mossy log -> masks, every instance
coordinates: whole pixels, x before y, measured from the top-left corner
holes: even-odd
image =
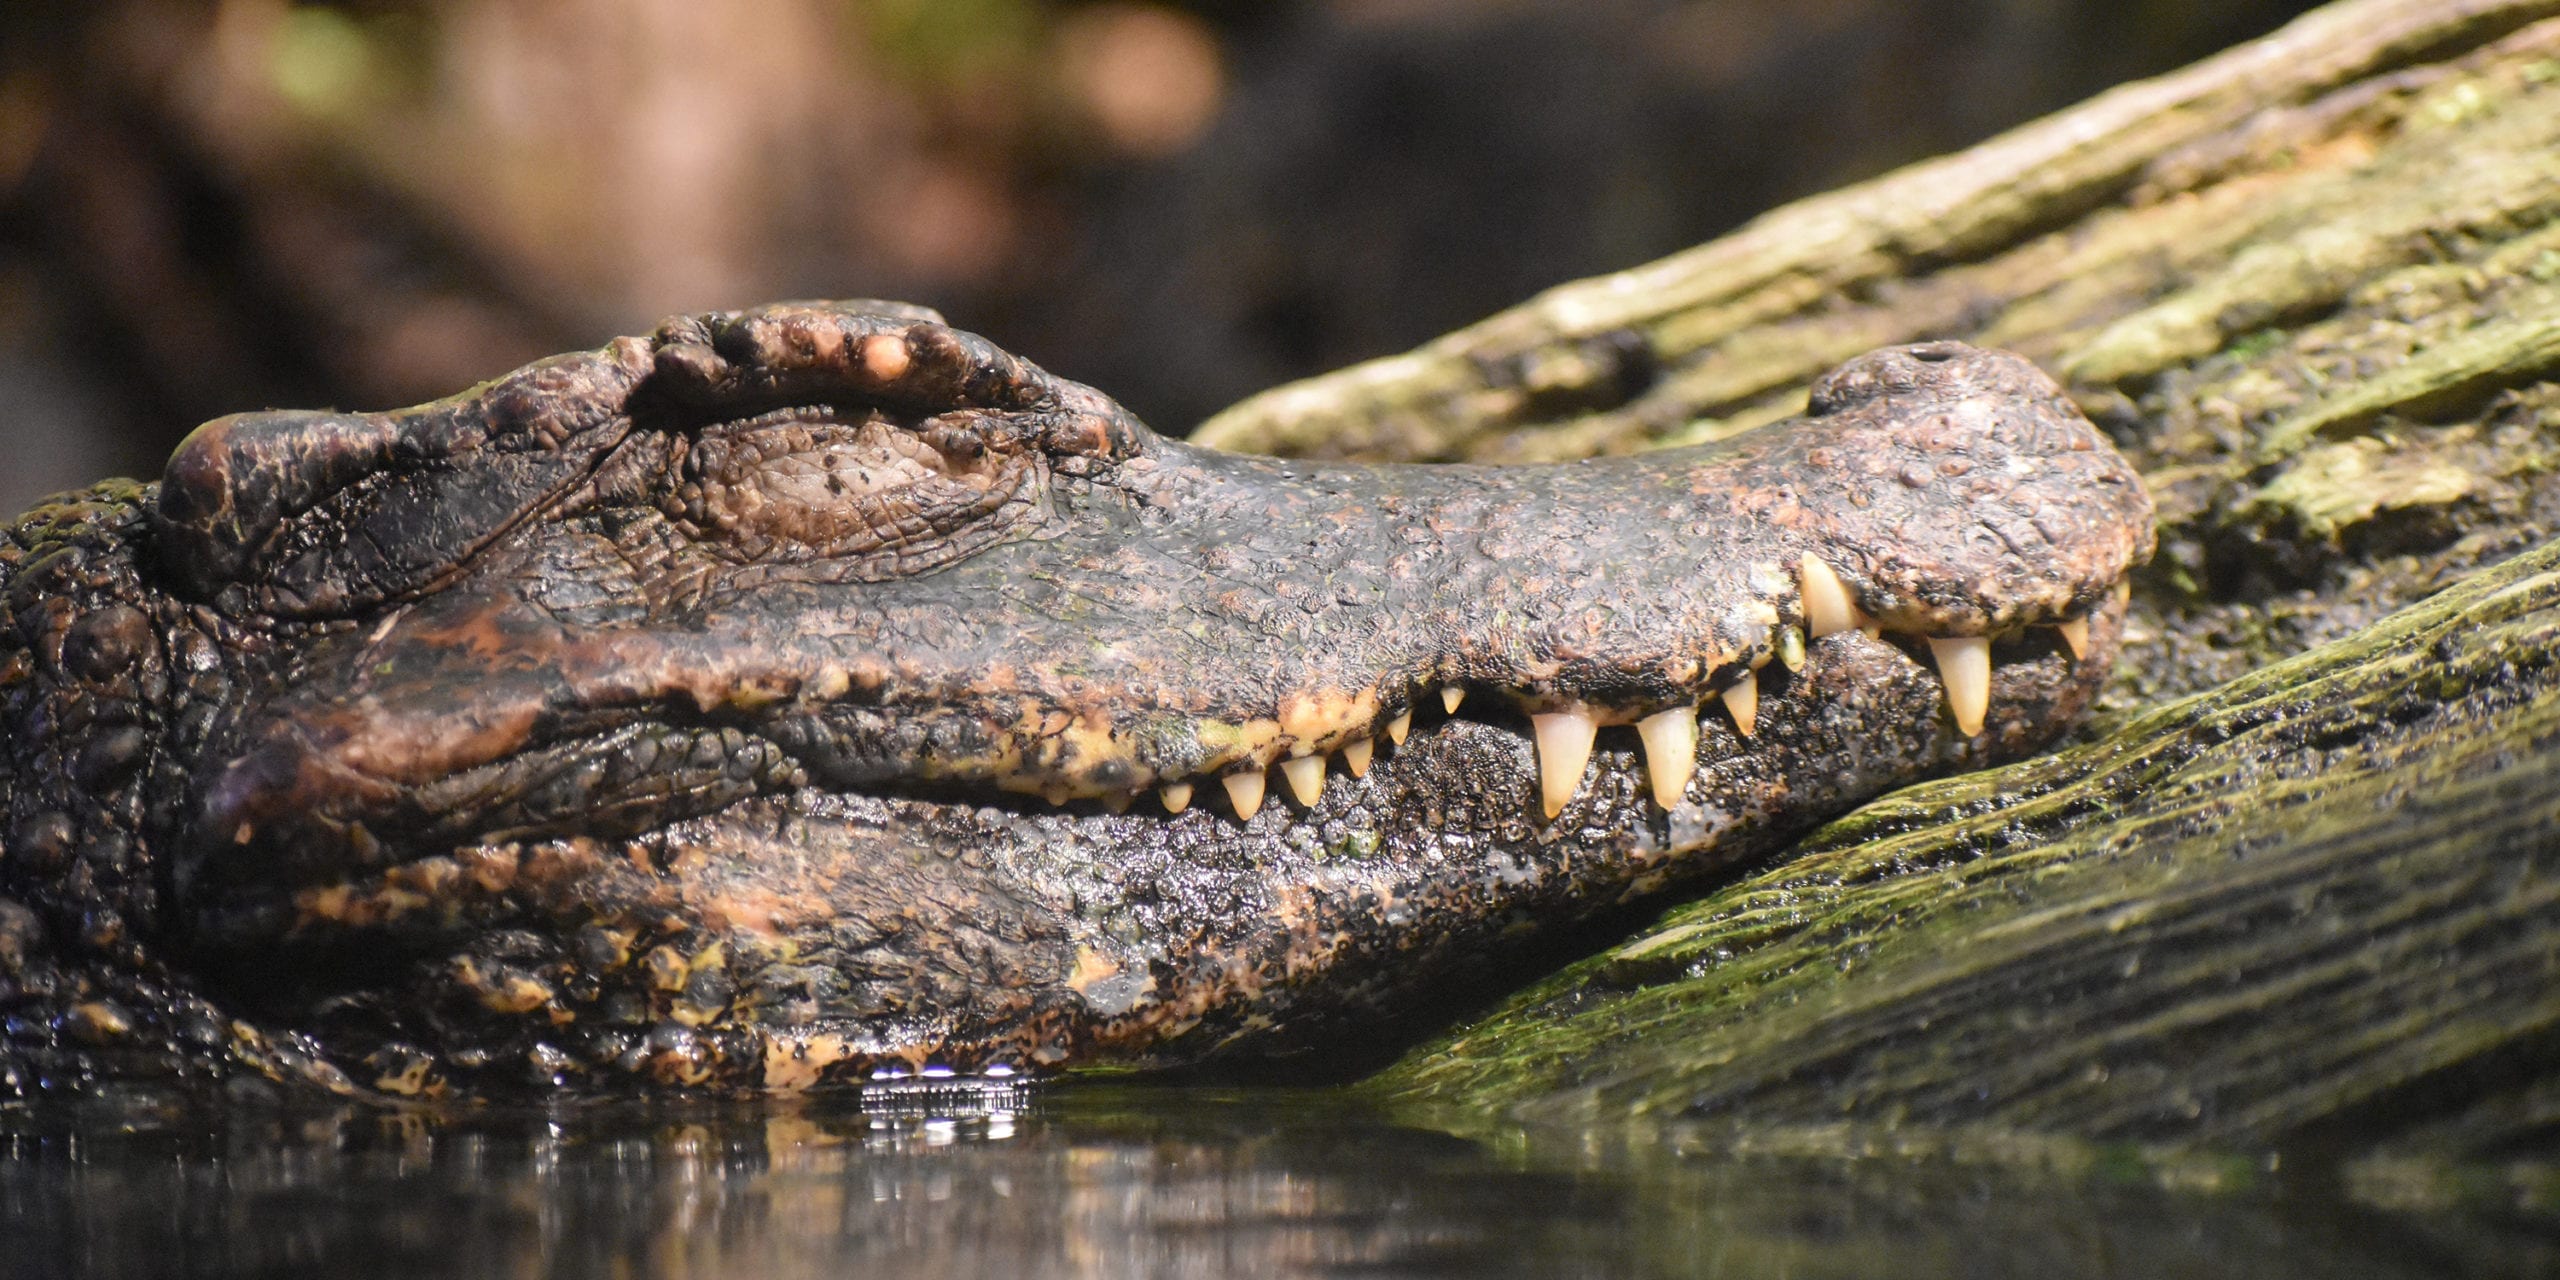
[[[1727,238],[1645,268],[1566,286],[1424,349],[1248,400],[1202,433],[1226,447],[1378,457],[1554,458],[1718,437],[1790,413],[1825,365],[1877,344],[1945,336],[2021,350],[2055,372],[2140,465],[2163,511],[2163,552],[2138,583],[2130,657],[2076,750],[1894,797],[1815,836],[1787,861],[1676,911],[1650,936],[1561,975],[1372,1080],[1375,1094],[1477,1120],[1686,1119],[1737,1135],[1844,1122],[2239,1146],[2343,1142],[2364,1153],[2508,1154],[2560,1121],[2560,602],[2560,449],[2560,0],[2351,0],[2183,72],[2126,87],[1968,151],[1774,212]]]

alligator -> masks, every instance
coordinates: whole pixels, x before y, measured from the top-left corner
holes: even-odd
[[[2021,357],[1942,341],[1871,352],[1821,378],[1804,417],[1709,445],[1553,466],[1325,465],[1213,452],[1156,435],[1112,401],[906,304],[853,301],[695,315],[402,412],[247,412],[197,428],[154,484],[112,480],[46,501],[1,538],[0,1098],[179,1080],[433,1098],[520,1091],[795,1090],[925,1074],[1037,1075],[1100,1062],[1155,1067],[1302,1054],[1395,1026],[1542,934],[1698,881],[1909,779],[2034,751],[2085,711],[2118,650],[2128,574],[2153,550],[2152,508],[2135,473],[2048,379]]]

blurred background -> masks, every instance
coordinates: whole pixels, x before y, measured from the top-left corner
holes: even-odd
[[[1410,346],[1573,277],[1635,264],[1705,239],[1774,204],[1974,141],[2126,79],[2168,69],[2269,29],[2311,5],[2290,0],[344,0],[0,0],[0,516],[102,473],[153,474],[176,439],[205,417],[272,405],[389,408],[453,392],[532,358],[651,328],[662,315],[791,297],[886,296],[922,302],[1069,376],[1100,386],[1170,433],[1263,386]]]

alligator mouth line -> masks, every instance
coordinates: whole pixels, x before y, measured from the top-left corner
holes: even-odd
[[[1252,823],[1277,793],[1296,802],[1292,817],[1315,816],[1336,765],[1353,780],[1367,777],[1382,748],[1402,749],[1409,737],[1457,719],[1526,739],[1534,761],[1537,809],[1550,824],[1561,818],[1588,781],[1601,729],[1632,727],[1643,789],[1658,812],[1669,813],[1683,805],[1704,760],[1702,721],[1718,719],[1745,745],[1762,730],[1763,671],[1775,661],[1774,681],[1809,678],[1828,637],[1855,631],[1929,665],[1938,677],[1941,712],[1966,739],[1982,734],[1992,706],[1995,648],[2023,642],[2029,654],[2059,650],[2078,663],[2089,651],[2092,618],[2122,610],[2130,584],[2120,579],[2084,612],[2061,620],[2018,622],[1990,635],[1935,636],[1889,626],[1860,606],[1855,591],[1820,557],[1808,552],[1797,559],[1793,594],[1757,604],[1771,620],[1760,643],[1741,650],[1704,694],[1668,705],[1563,703],[1492,684],[1406,679],[1398,692],[1358,701],[1393,710],[1358,722],[1293,723],[1300,746],[1266,738],[1240,764],[1121,788],[1032,786],[1017,778],[894,775],[850,781],[825,777],[824,766],[786,748],[753,715],[651,716],[671,737],[715,758],[696,761],[701,789],[690,803],[663,787],[622,795],[618,785],[564,791],[562,799],[542,800],[543,793],[629,748],[634,729],[565,737],[530,751],[548,764],[521,770],[528,757],[515,754],[430,787],[450,812],[408,827],[396,840],[410,847],[386,864],[364,856],[377,875],[413,859],[436,860],[459,849],[612,830],[611,812],[628,802],[643,816],[630,835],[717,812],[752,797],[807,787],[938,804],[985,804],[1009,794],[1060,810],[1146,816],[1141,803],[1170,819],[1202,806],[1239,828]],[[375,815],[325,823],[339,840],[365,850],[382,847],[373,830],[400,830],[403,820]],[[664,780],[668,747],[638,773]],[[1224,804],[1212,807],[1202,783],[1213,778]]]
[[[1805,670],[1811,642],[1850,630],[1925,650],[1941,680],[1946,710],[1962,734],[1981,734],[1990,707],[1993,645],[2034,628],[2050,629],[2077,661],[2089,646],[2090,613],[1990,634],[1937,636],[1889,628],[1860,607],[1853,590],[1825,560],[1809,551],[1798,559],[1795,600],[1771,608],[1779,617],[1734,673],[1697,700],[1656,708],[1530,700],[1512,691],[1485,690],[1512,699],[1528,722],[1538,768],[1539,803],[1547,820],[1559,817],[1583,781],[1599,728],[1630,725],[1636,729],[1651,797],[1665,811],[1678,807],[1697,769],[1700,717],[1721,714],[1743,740],[1756,735],[1760,701],[1760,673],[1773,659],[1793,674]],[[1335,761],[1352,778],[1366,777],[1380,742],[1400,747],[1414,729],[1415,706],[1436,698],[1443,714],[1455,717],[1471,691],[1465,683],[1414,685],[1402,699],[1380,699],[1397,709],[1379,718],[1302,738],[1287,748],[1267,748],[1242,764],[1211,774],[1161,778],[1144,787],[1079,791],[1056,781],[1041,787],[1007,779],[1005,789],[1038,796],[1056,808],[1088,800],[1113,813],[1129,813],[1150,791],[1167,814],[1182,815],[1200,799],[1203,778],[1215,779],[1235,820],[1249,823],[1281,787],[1305,810],[1318,805]],[[2119,580],[2103,608],[2124,606],[2130,583]]]

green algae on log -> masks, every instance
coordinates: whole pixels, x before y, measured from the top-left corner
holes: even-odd
[[[2550,1091],[2560,1031],[2560,545],[2520,556],[2348,639],[2134,719],[2101,741],[2001,769],[1911,788],[1821,830],[1782,864],[1671,913],[1650,934],[1555,977],[1370,1083],[1384,1096],[1534,1120],[1705,1119],[1756,1132],[1847,1121],[2064,1132],[2091,1138],[2252,1145],[2318,1140],[2334,1129],[2374,1142],[2422,1120],[2457,1138],[2445,1110],[2493,1112]],[[2515,1130],[2490,1124],[2475,1155],[2491,1155]]]

